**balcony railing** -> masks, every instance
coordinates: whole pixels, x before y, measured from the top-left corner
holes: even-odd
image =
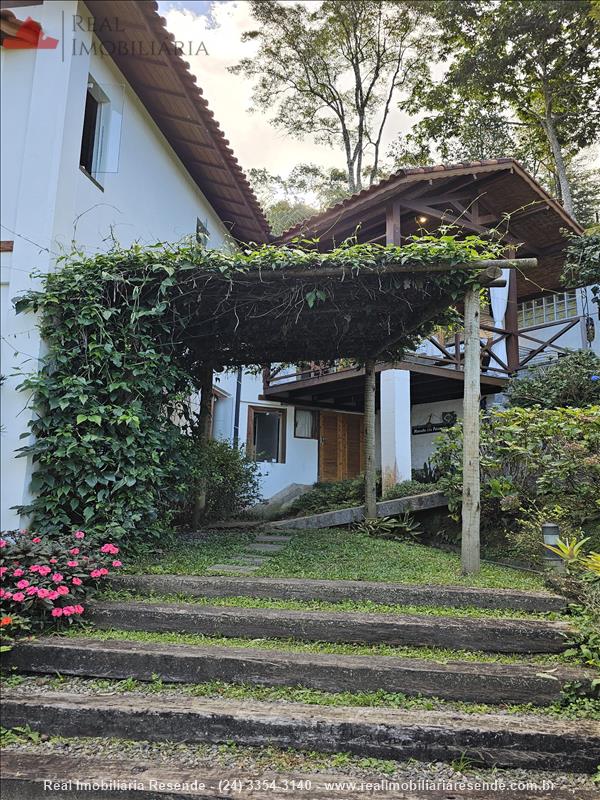
[[[578,316],[561,322],[552,322],[526,327],[513,332],[485,324],[481,324],[481,332],[491,334],[481,338],[481,369],[486,374],[506,378],[527,367],[544,360],[552,360],[568,352],[567,348],[556,343],[559,339],[580,323],[582,317]],[[428,337],[418,350],[405,355],[403,360],[416,364],[427,365],[462,371],[464,367],[464,343],[462,333],[456,333],[450,341],[443,341],[434,336]],[[293,371],[279,366],[263,370],[263,383],[265,389],[292,383],[321,378],[331,374],[350,375],[357,368],[342,361],[313,363]],[[500,356],[498,345],[504,341],[506,351],[515,354],[505,359]],[[539,338],[533,333],[553,329],[548,339]],[[510,347],[511,338],[519,344],[515,349]],[[523,346],[523,341],[532,342],[532,346]]]

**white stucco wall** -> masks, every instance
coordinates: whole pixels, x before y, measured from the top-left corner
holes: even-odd
[[[26,430],[30,412],[25,408],[27,398],[15,389],[22,378],[16,373],[35,371],[42,348],[32,315],[15,315],[11,300],[34,285],[29,273],[54,270],[56,256],[68,248],[73,239],[89,253],[110,249],[114,237],[123,245],[177,240],[195,232],[197,216],[209,230],[208,247],[221,247],[226,243],[226,230],[110,58],[73,52],[67,41],[64,49],[0,51],[2,74],[2,240],[14,240],[13,253],[1,253],[2,374],[8,377],[2,387],[2,464],[1,529],[15,528],[21,523],[11,506],[27,503],[31,466],[26,458],[15,459],[15,449],[28,442],[19,438]],[[93,76],[109,99],[113,139],[107,172],[97,175],[103,191],[78,168],[88,76]],[[88,15],[85,8],[73,0],[55,0],[31,8],[31,14],[47,34],[62,39],[62,20],[70,21],[76,13]]]
[[[435,422],[440,420],[442,412],[455,412],[460,420],[462,417],[462,398],[422,404],[413,406],[411,412],[411,426],[426,424],[431,416],[431,421]],[[431,456],[435,448],[435,440],[440,433],[422,434],[412,435],[411,440],[412,465],[414,469],[421,469]]]

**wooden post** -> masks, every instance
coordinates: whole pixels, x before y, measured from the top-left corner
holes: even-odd
[[[479,288],[468,289],[464,302],[464,389],[463,412],[463,481],[461,563],[463,574],[479,573],[480,567],[480,460],[479,453],[480,419],[480,314]]]
[[[204,447],[210,439],[212,424],[212,405],[213,369],[212,364],[208,363],[202,366],[200,376],[200,388],[201,392],[199,422],[198,421],[199,433],[199,443],[200,447]],[[194,499],[194,505],[192,519],[192,524],[195,530],[199,528],[203,517],[206,511],[207,489],[206,480],[202,480],[198,487],[197,493]]]
[[[396,200],[388,204],[386,208],[386,245],[401,245],[401,207],[399,202]]]
[[[509,282],[508,301],[505,316],[505,328],[508,332],[507,341],[507,363],[510,373],[518,371],[520,358],[519,351],[518,328],[518,307],[517,284],[517,276],[515,270],[511,270],[509,274]]]
[[[368,359],[365,363],[364,424],[365,473],[365,519],[373,519],[377,517],[376,498],[376,474],[375,451],[375,404],[376,380],[375,359]]]

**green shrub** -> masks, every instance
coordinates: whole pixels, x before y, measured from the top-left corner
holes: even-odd
[[[583,409],[552,409],[530,408],[492,409],[482,420],[480,447],[482,522],[498,539],[510,532],[512,543],[521,553],[530,552],[532,556],[539,557],[540,551],[535,539],[535,529],[542,516],[547,521],[555,520],[568,532],[586,524],[600,511],[600,499],[597,488],[600,483],[600,405]],[[461,422],[438,437],[434,460],[442,475],[438,486],[448,495],[450,512],[456,517],[460,514],[462,495],[462,427]]]
[[[600,357],[590,350],[572,351],[555,362],[530,369],[524,375],[511,379],[506,390],[510,406],[530,407],[536,405],[546,408],[575,407],[579,408],[600,403]]]
[[[328,483],[316,483],[311,490],[297,498],[290,506],[290,515],[302,516],[356,506],[364,505],[364,476]]]
[[[206,506],[205,519],[210,520],[222,519],[233,516],[260,501],[260,473],[258,465],[241,450],[226,442],[213,440],[202,444],[196,435],[181,436],[175,461],[175,490],[177,508],[176,523],[186,527],[191,525],[195,497],[201,490],[202,483],[206,480]]]
[[[406,480],[396,484],[385,491],[383,495],[383,500],[392,500],[423,493],[435,491],[437,487],[435,483],[426,483],[416,480]]]

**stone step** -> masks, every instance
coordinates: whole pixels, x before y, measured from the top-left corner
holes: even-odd
[[[255,556],[244,554],[236,556],[236,563],[243,565],[252,565],[259,566],[263,564],[268,560],[267,557],[261,556]]]
[[[317,773],[284,773],[268,771],[258,773],[232,768],[211,769],[180,764],[176,767],[162,762],[100,759],[60,753],[38,754],[27,751],[4,751],[0,784],[3,800],[48,800],[49,796],[58,798],[59,787],[75,779],[87,785],[83,794],[68,793],[68,797],[101,800],[215,800],[290,800],[295,796],[312,800],[333,800],[341,797],[341,791],[331,789],[333,785],[357,786],[355,789],[345,788],[342,797],[348,800],[423,800],[424,796],[420,789],[402,791],[393,779],[384,782],[379,774],[373,782],[379,784],[373,790],[358,788],[360,781],[356,775]],[[573,800],[573,791],[555,788],[548,791],[538,790],[531,794],[524,788],[517,791],[494,791],[494,800]],[[457,795],[444,788],[427,790],[427,800],[446,800]],[[490,800],[490,791],[473,789],[467,796],[472,800]],[[579,788],[577,800],[594,800],[596,792]],[[103,781],[115,787],[129,785],[128,790],[100,788]],[[54,784],[56,788],[45,788],[45,781]],[[93,784],[100,784],[97,789],[92,788]]]
[[[213,607],[189,604],[151,603],[132,601],[94,603],[88,610],[88,620],[100,628],[119,628],[127,630],[169,631],[233,637],[293,639],[308,641],[374,643],[396,645],[435,646],[457,649],[479,650],[495,652],[559,652],[566,649],[572,630],[567,623],[541,620],[508,619],[343,612],[301,611],[276,609],[229,607]]]
[[[549,593],[499,589],[472,588],[452,585],[444,586],[420,585],[358,581],[313,580],[300,578],[219,578],[211,577],[161,574],[157,575],[118,575],[110,580],[113,588],[162,594],[186,594],[192,597],[215,597],[238,596],[275,599],[371,602],[392,605],[418,605],[504,609],[538,612],[565,611],[566,599]]]
[[[255,538],[256,542],[269,543],[288,543],[291,539],[291,535],[262,534],[258,534]]]
[[[2,725],[8,728],[28,725],[34,730],[66,737],[91,736],[155,741],[229,743],[250,746],[270,746],[326,752],[347,752],[365,757],[401,760],[413,758],[423,761],[450,761],[463,758],[493,766],[593,772],[600,759],[600,723],[582,720],[569,722],[531,716],[518,718],[512,715],[477,715],[370,708],[322,707],[292,703],[262,703],[250,701],[130,694],[74,694],[70,692],[45,692],[27,696],[9,688],[2,693]]]
[[[283,549],[285,545],[282,543],[267,543],[255,542],[247,545],[245,549],[247,551],[259,552],[268,553],[273,553],[278,552]]]
[[[243,575],[251,575],[259,569],[259,565],[244,565],[222,564],[216,564],[207,568],[209,572],[238,574]]]
[[[386,656],[350,656],[214,646],[195,646],[109,640],[49,637],[17,644],[4,656],[3,663],[22,672],[65,675],[122,680],[130,677],[148,682],[157,675],[167,683],[200,683],[220,680],[231,683],[265,686],[300,686],[330,692],[372,692],[379,691],[436,697],[457,701],[497,704],[533,703],[543,705],[556,702],[565,683],[578,682],[583,690],[590,691],[594,673],[588,670],[552,665],[476,663],[456,661],[444,664],[422,659],[404,659]]]

